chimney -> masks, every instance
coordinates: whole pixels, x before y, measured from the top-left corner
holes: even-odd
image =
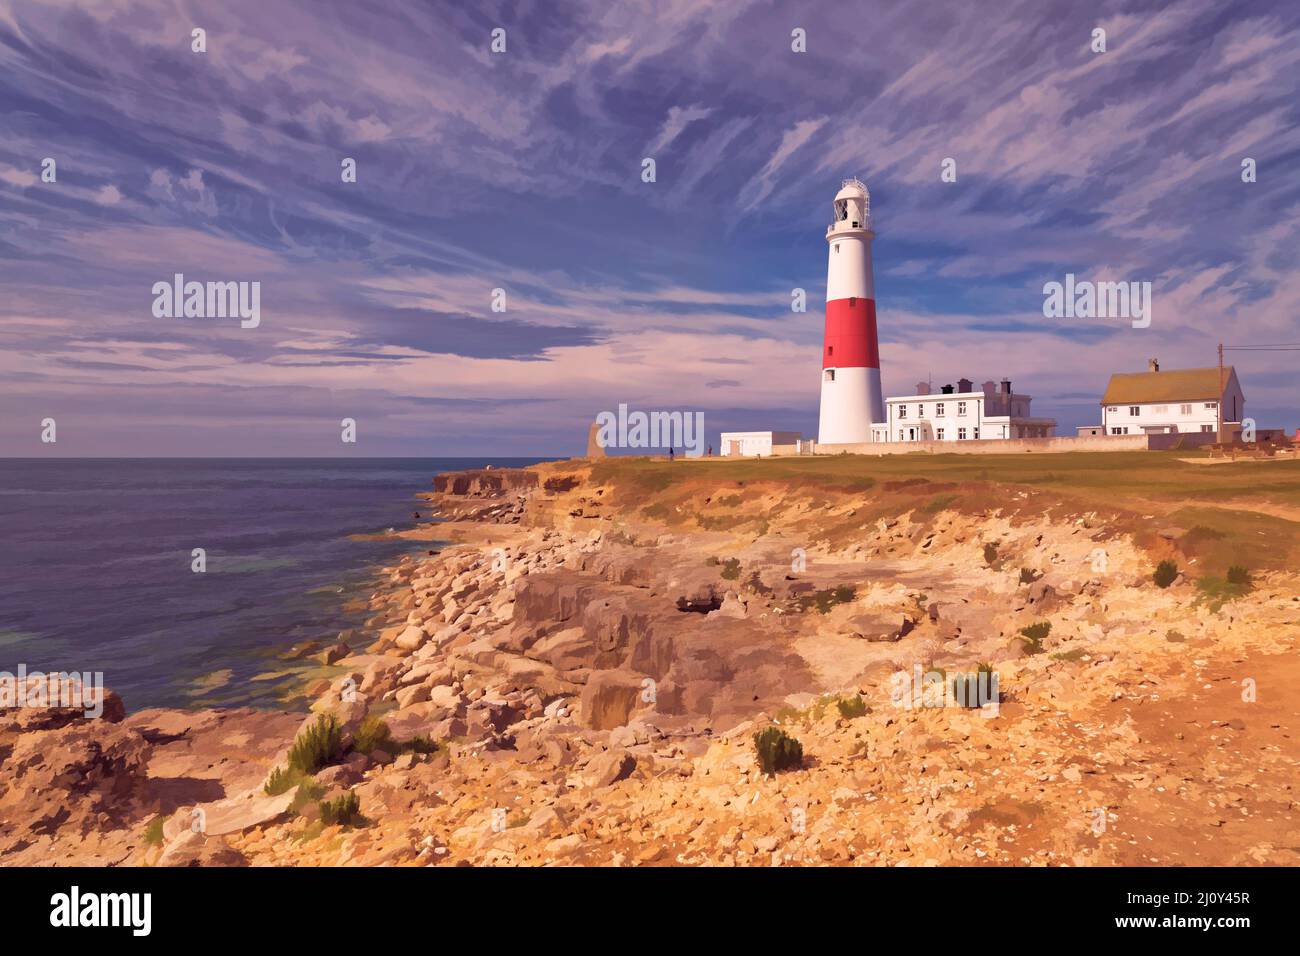
[[[954,386],[950,384],[945,384],[941,389],[942,394],[953,394],[954,390]]]
[[[920,395],[930,395],[930,387],[928,382],[918,382],[916,385],[916,390],[915,394]]]
[[[1008,395],[1011,393],[1011,381],[1004,378],[1001,383],[1002,389],[1003,394]]]
[[[957,388],[960,393],[967,393],[971,391],[973,383],[968,379],[962,378],[958,380]]]
[[[1148,370],[1151,372],[1157,372],[1160,370],[1158,361],[1155,357],[1148,360]]]

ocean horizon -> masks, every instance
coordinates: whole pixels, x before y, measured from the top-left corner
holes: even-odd
[[[332,643],[352,629],[354,647],[370,642],[358,629],[368,614],[355,603],[367,597],[379,566],[438,545],[388,533],[430,521],[418,493],[431,491],[434,474],[470,467],[513,467],[551,459],[465,457],[301,458],[0,458],[0,526],[5,527],[5,546],[0,555],[0,672],[98,671],[131,711],[149,707],[294,706],[302,685],[319,665],[309,661],[285,661],[281,654],[306,640]],[[205,571],[193,571],[195,548],[203,548]]]

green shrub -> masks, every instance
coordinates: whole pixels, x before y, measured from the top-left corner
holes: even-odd
[[[1043,640],[1050,634],[1052,626],[1050,621],[1039,621],[1020,630],[1021,639],[1025,642],[1027,654],[1037,654],[1043,652]]]
[[[1229,572],[1227,579],[1210,576],[1197,579],[1196,584],[1199,593],[1198,601],[1207,603],[1212,611],[1217,613],[1225,603],[1241,598],[1252,589],[1249,574],[1239,566],[1234,566]],[[1232,580],[1234,571],[1238,572],[1236,581]]]
[[[264,786],[264,791],[267,795],[275,796],[286,792],[301,781],[304,775],[301,771],[291,770],[275,767],[271,772]]]
[[[1153,574],[1153,580],[1156,585],[1161,588],[1168,588],[1178,576],[1178,567],[1174,561],[1166,559],[1160,562]]]
[[[770,726],[753,736],[761,771],[766,774],[771,774],[800,766],[803,758],[802,746],[799,741],[793,738],[777,727]]]
[[[147,825],[144,835],[144,841],[146,845],[161,845],[164,841],[164,834],[163,830],[164,820],[163,816],[157,816]]]
[[[832,589],[823,589],[810,594],[804,594],[799,599],[799,607],[805,611],[815,607],[819,613],[826,614],[836,605],[850,602],[854,599],[856,592],[852,586],[842,585]]]
[[[959,673],[949,677],[945,676],[945,681],[951,685],[953,699],[963,703],[966,708],[979,710],[983,705],[980,699],[981,678],[984,682],[984,686],[990,694],[995,694],[994,669],[992,665],[986,662],[978,662],[974,672]],[[996,702],[996,697],[988,702]],[[995,695],[1000,697],[1000,692]]]
[[[395,753],[399,748],[397,743],[392,737],[390,728],[383,720],[374,715],[369,715],[364,719],[355,736],[354,750],[368,755],[377,749],[390,753]]]
[[[343,732],[337,718],[330,714],[322,714],[315,723],[299,733],[289,752],[288,767],[290,771],[297,771],[302,774],[313,774],[341,756]]]
[[[957,499],[957,495],[953,494],[948,494],[944,495],[940,495],[932,499],[920,509],[924,513],[934,514],[941,511],[948,507],[951,503]]]
[[[426,735],[417,736],[410,740],[406,746],[409,750],[415,753],[428,754],[438,751],[438,744]]]
[[[360,818],[360,801],[358,795],[351,790],[333,800],[321,801],[319,805],[321,822],[326,825],[350,825],[356,823]]]
[[[306,778],[299,785],[293,800],[290,805],[290,810],[294,813],[299,815],[308,804],[318,801],[325,791],[323,786],[317,783],[314,779]]]
[[[721,577],[728,580],[737,580],[740,575],[740,569],[741,565],[739,560],[735,558],[729,558],[722,564]]]
[[[840,698],[837,702],[837,707],[842,717],[849,719],[853,719],[865,715],[867,711],[867,706],[861,695],[856,695],[851,698]]]

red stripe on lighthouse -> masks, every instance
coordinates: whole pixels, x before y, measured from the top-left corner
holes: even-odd
[[[823,368],[847,368],[852,367],[879,368],[879,354],[874,300],[865,298],[847,298],[827,301],[823,363]]]

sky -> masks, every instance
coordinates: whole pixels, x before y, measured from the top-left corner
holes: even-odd
[[[876,298],[885,395],[911,394],[917,381],[1008,379],[1065,433],[1099,421],[1099,400],[1111,372],[1214,365],[1217,346],[1300,343],[1300,5],[1290,2],[915,3],[643,2],[429,2],[0,0],[0,456],[580,455],[595,416],[618,408],[702,412],[711,445],[721,430],[782,429],[816,435],[830,203],[843,178],[860,176],[871,190]],[[189,281],[260,282],[260,323],[252,329],[229,317],[155,317],[153,285],[179,272]],[[1077,279],[1152,283],[1152,321],[1044,317],[1043,285]],[[1298,427],[1296,352],[1229,352],[1259,427]],[[341,442],[342,419],[356,420],[356,444]],[[41,443],[43,419],[56,420],[57,443]],[[807,312],[791,311],[792,289],[806,289]],[[1255,160],[1256,182],[1242,182],[1245,158]],[[356,182],[343,182],[343,160],[355,160]],[[504,30],[505,52],[492,52],[493,30]],[[655,159],[655,181],[643,181],[643,159]],[[206,52],[194,52],[194,29],[205,30]]]

